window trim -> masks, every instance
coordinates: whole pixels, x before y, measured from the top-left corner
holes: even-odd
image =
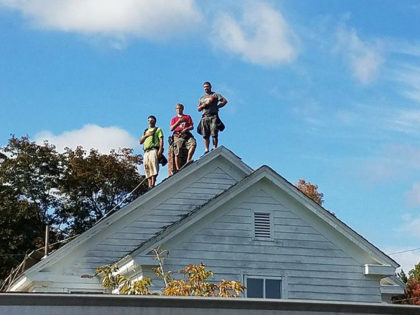
[[[280,280],[281,284],[280,285],[280,299],[287,299],[286,288],[287,283],[286,278],[285,276],[271,276],[255,274],[244,274],[243,277],[244,285],[247,286],[247,282],[248,278],[257,279],[263,279],[263,298],[261,299],[267,299],[266,296],[266,280]],[[248,298],[248,289],[246,288],[244,292],[245,298]]]

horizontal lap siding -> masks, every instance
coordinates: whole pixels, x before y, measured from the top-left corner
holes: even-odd
[[[176,194],[172,197],[164,200],[147,214],[134,220],[128,225],[111,236],[103,240],[88,251],[86,255],[72,268],[72,273],[80,273],[93,272],[99,265],[112,263],[134,250],[141,244],[157,234],[168,226],[180,220],[191,211],[201,206],[236,183],[236,180],[220,168],[216,167],[213,171],[199,178],[193,183]]]
[[[363,267],[347,254],[292,211],[263,191],[248,196],[227,213],[219,217],[185,241],[172,247],[166,263],[166,269],[176,271],[189,264],[203,262],[215,275],[213,280],[232,279],[243,281],[242,275],[286,276],[288,299],[312,299],[369,302],[381,302],[379,282],[365,277]],[[253,239],[253,211],[268,211],[272,213],[274,232],[274,241],[262,241]]]

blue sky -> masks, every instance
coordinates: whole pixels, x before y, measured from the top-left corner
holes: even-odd
[[[233,151],[254,169],[266,163],[294,184],[300,177],[318,185],[325,196],[324,207],[388,254],[420,247],[420,3],[416,1],[373,0],[369,1],[348,0],[240,1],[219,0],[212,3],[200,0],[145,1],[139,0],[0,0],[0,144],[5,145],[11,134],[18,136],[27,135],[39,142],[47,139],[61,150],[65,146],[93,147],[105,152],[118,147],[133,147],[139,152],[138,138],[146,127],[147,115],[154,114],[167,136],[176,103],[181,102],[197,124],[200,116],[196,109],[204,81],[211,81],[214,89],[230,101],[220,112],[227,128],[220,136],[220,143]],[[390,255],[407,271],[420,261],[420,250]],[[195,159],[204,152],[201,139],[199,143]]]

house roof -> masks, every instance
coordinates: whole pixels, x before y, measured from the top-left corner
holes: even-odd
[[[24,272],[24,274],[29,274],[40,270],[47,266],[55,263],[69,252],[80,246],[85,242],[128,214],[138,209],[138,207],[150,200],[156,198],[165,191],[175,185],[179,185],[186,177],[191,175],[201,168],[213,162],[217,159],[222,158],[234,165],[234,167],[245,175],[252,173],[252,169],[246,164],[236,155],[225,147],[220,145],[220,147],[203,156],[198,160],[192,163],[186,168],[172,176],[167,178],[150,190],[129,204],[105,218],[88,230],[83,233],[36,264]],[[16,279],[15,284],[24,275],[19,275]]]
[[[237,195],[257,182],[265,179],[269,181],[300,202],[310,211],[353,243],[361,248],[379,261],[397,268],[399,264],[351,228],[329,211],[319,205],[303,193],[295,186],[268,166],[264,165],[247,176],[227,190],[216,196],[203,205],[193,210],[186,216],[170,225],[148,240],[139,245],[140,246],[127,255],[130,256],[145,255],[168,240],[172,239],[184,231],[190,226],[233,198]]]
[[[293,198],[326,224],[381,263],[390,265],[396,268],[400,265],[356,232],[330,212],[305,195],[292,184],[268,166],[263,166],[254,171],[231,151],[222,146],[217,149],[205,155],[178,173],[164,180],[158,185],[126,206],[100,222],[26,271],[24,276],[41,270],[47,266],[53,264],[79,246],[125,216],[137,210],[145,203],[156,198],[170,188],[181,184],[186,177],[192,176],[203,167],[221,158],[227,161],[237,170],[243,174],[240,181],[200,206],[190,211],[179,220],[175,220],[169,225],[160,229],[157,233],[152,235],[135,249],[125,255],[119,261],[123,261],[130,257],[146,255],[149,251],[186,230],[190,226],[259,181],[267,181]],[[19,281],[23,277],[19,277],[15,283]]]

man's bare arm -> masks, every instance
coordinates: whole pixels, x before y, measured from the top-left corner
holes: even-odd
[[[181,132],[181,133],[185,133],[193,129],[194,128],[193,125],[193,124],[189,126],[184,128]]]
[[[227,100],[223,97],[222,97],[219,102],[217,106],[219,108],[223,107],[227,104]]]
[[[160,158],[163,152],[163,137],[159,137],[159,144],[158,157]]]

